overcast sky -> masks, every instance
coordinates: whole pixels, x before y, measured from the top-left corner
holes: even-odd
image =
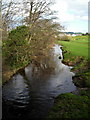
[[[88,4],[89,0],[53,0],[57,3],[53,5],[52,8],[53,9],[57,11],[58,11],[57,16],[59,19],[58,21],[63,25],[66,27],[66,31],[81,32],[88,32]]]
[[[90,0],[50,0],[53,1],[57,4],[55,4],[52,6],[52,10],[58,11],[57,16],[59,18],[58,21],[59,23],[60,21],[61,25],[65,26],[66,30],[66,31],[75,32],[88,32],[88,3]],[[17,1],[23,1],[21,0],[14,0]],[[6,0],[9,1],[11,0]],[[39,0],[35,0],[37,1]]]

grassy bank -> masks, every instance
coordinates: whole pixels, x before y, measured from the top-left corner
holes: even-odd
[[[88,87],[86,86],[90,87],[90,80],[89,82],[90,74],[90,70],[88,64],[90,60],[88,53],[89,47],[88,36],[77,36],[73,37],[69,40],[71,41],[58,41],[58,44],[61,44],[63,46],[63,50],[64,58],[63,62],[68,65],[73,66],[75,67],[71,70],[76,73],[76,75],[73,80],[73,81],[77,87],[86,87],[84,86]]]
[[[75,36],[77,37],[72,37],[70,41],[58,41],[57,43],[61,45],[63,45],[64,61],[62,61],[66,64],[75,67],[71,70],[76,73],[76,74],[73,79],[74,84],[77,86],[77,92],[69,93],[62,94],[58,96],[55,100],[55,103],[53,107],[50,111],[47,117],[48,120],[53,119],[53,120],[62,118],[63,119],[68,119],[66,118],[73,119],[79,119],[77,118],[84,119],[90,119],[90,111],[89,107],[90,103],[89,100],[90,102],[90,70],[88,66],[88,61],[90,61],[90,58],[88,56],[88,37],[86,36]]]
[[[73,61],[80,58],[83,58],[87,60],[88,59],[90,59],[88,55],[88,36],[74,36],[76,37],[72,37],[69,42],[67,41],[58,41],[58,45],[59,44],[63,45],[64,49],[63,47],[64,51],[65,52],[66,52],[64,55],[64,61],[67,62],[70,60],[71,61],[72,60]]]
[[[89,91],[85,91],[84,89],[84,93],[82,90],[81,93],[78,97],[78,95],[75,95],[71,93],[62,94],[56,98],[55,103],[47,118],[48,120],[51,119],[56,120],[61,118],[62,119],[68,119],[66,118],[71,119],[76,119],[80,118],[85,119],[85,120],[90,118],[89,109],[90,101],[89,103],[90,99],[90,95],[88,95]]]

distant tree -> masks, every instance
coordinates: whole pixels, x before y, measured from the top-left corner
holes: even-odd
[[[3,30],[2,34],[2,38],[3,40],[7,39],[8,31],[12,29],[14,25],[15,17],[16,13],[17,15],[17,11],[16,8],[17,10],[16,6],[16,2],[15,4],[14,0],[7,1],[3,0],[2,1],[2,12],[1,10],[2,16],[2,30]]]

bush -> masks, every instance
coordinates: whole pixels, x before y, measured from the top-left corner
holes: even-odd
[[[6,41],[3,42],[3,58],[5,62],[5,64],[6,64],[12,68],[12,69],[17,68],[18,68],[24,64],[28,63],[30,60],[30,47],[27,40],[26,39],[26,38],[28,34],[28,28],[25,26],[22,26],[18,27],[10,32],[8,37]]]
[[[60,36],[60,40],[63,41],[70,41],[71,37],[70,39],[70,36],[64,35],[62,36]]]

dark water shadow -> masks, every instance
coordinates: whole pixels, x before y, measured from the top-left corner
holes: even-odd
[[[35,65],[34,63],[28,66],[22,71],[20,71],[12,77],[12,80],[11,80],[6,84],[3,86],[3,120],[11,120],[15,119],[18,120],[22,120],[24,119],[29,120],[32,118],[44,118],[45,116],[53,105],[54,101],[54,98],[58,96],[59,94],[69,92],[76,90],[76,88],[73,83],[72,80],[72,76],[75,74],[71,72],[70,71],[69,67],[63,64],[62,63],[63,55],[62,57],[62,52],[59,45],[55,45],[52,53],[49,59],[44,60],[44,64],[43,62],[43,60],[39,67],[36,63]],[[60,58],[61,55],[61,60]]]

